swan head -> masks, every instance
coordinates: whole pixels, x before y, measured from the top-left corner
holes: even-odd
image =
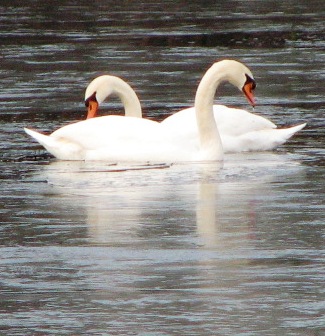
[[[96,90],[93,94],[86,99],[85,100],[85,105],[87,108],[87,119],[88,119],[92,118],[96,116],[99,105],[99,104],[96,97]]]
[[[108,75],[103,75],[94,79],[88,86],[85,93],[85,105],[88,110],[87,115],[87,119],[91,118],[96,116],[99,106],[107,97],[114,93],[114,84],[116,81],[116,77]]]
[[[85,104],[88,109],[87,119],[95,117],[100,104],[109,96],[113,94],[120,98],[125,110],[125,115],[130,116],[141,118],[142,116],[142,111],[140,102],[136,94],[129,84],[128,85],[125,81],[118,77],[109,75],[103,75],[94,79],[88,86],[85,93]]]
[[[247,99],[250,104],[254,107],[255,105],[255,98],[253,92],[256,87],[256,84],[253,76],[250,70],[243,64],[237,61],[233,60],[224,60],[216,63],[214,65],[217,69],[214,71],[219,71],[224,81],[228,81],[235,86],[242,92],[243,92]]]

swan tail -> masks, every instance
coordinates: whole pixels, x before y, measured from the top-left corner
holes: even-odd
[[[55,139],[43,134],[27,128],[24,128],[24,131],[43,146],[43,147],[47,148],[48,146],[53,147],[51,146],[55,146]]]
[[[63,160],[77,160],[81,158],[79,158],[80,148],[77,144],[69,142],[66,139],[49,136],[27,128],[24,128],[24,131],[34,139],[41,145],[49,152],[57,158]]]
[[[284,143],[289,139],[296,133],[303,129],[306,125],[306,123],[302,124],[286,128],[279,129],[273,130],[277,132],[273,134],[275,135],[275,141],[277,146],[280,145]]]
[[[269,131],[269,140],[266,144],[265,150],[275,149],[277,147],[283,144],[287,141],[295,134],[301,130],[306,126],[306,123],[298,125],[287,128],[275,129]]]
[[[283,144],[295,134],[306,126],[306,123],[287,128],[279,129],[272,129],[249,132],[239,137],[232,137],[224,138],[225,141],[224,150],[225,153],[238,152],[239,147],[241,152],[258,151],[265,151],[272,150]]]
[[[303,129],[306,125],[308,123],[304,123],[299,125],[298,125],[288,128],[283,129],[279,129],[279,131],[285,131],[285,132],[287,135],[287,139],[288,139],[296,133]]]

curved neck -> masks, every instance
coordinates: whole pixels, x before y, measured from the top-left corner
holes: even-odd
[[[206,159],[209,160],[223,160],[223,149],[222,144],[213,112],[213,105],[215,93],[220,83],[226,80],[227,78],[225,71],[223,71],[222,67],[218,67],[214,65],[206,72],[198,87],[195,98],[195,106],[198,129],[200,141],[202,160]]]
[[[115,93],[121,100],[125,110],[125,116],[142,118],[142,111],[140,102],[136,94],[132,88],[125,82],[122,80],[118,78],[116,78],[113,88],[112,93]]]

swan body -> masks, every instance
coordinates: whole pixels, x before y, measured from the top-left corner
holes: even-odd
[[[161,130],[159,123],[150,120],[131,117],[110,115],[81,121],[62,127],[48,136],[29,129],[25,129],[26,133],[36,140],[52,154],[57,158],[61,160],[97,160],[120,161],[146,161],[150,160],[155,161],[166,158],[166,153],[169,153],[168,142],[163,141],[165,137]],[[156,150],[159,146],[159,152]]]
[[[199,155],[201,151],[192,148],[199,148],[199,143],[192,146],[183,146],[182,142],[174,143],[159,123],[146,119],[142,119],[131,117],[110,115],[110,116],[99,117],[90,119],[67,125],[61,128],[49,135],[45,135],[31,129],[25,128],[25,132],[37,141],[49,152],[57,158],[61,160],[97,160],[129,162],[171,162],[194,161],[200,161],[204,159]]]
[[[195,117],[198,133],[198,142],[184,142],[183,138],[179,137],[160,124],[154,121],[126,116],[107,116],[89,119],[62,127],[48,136],[29,129],[25,129],[26,133],[30,135],[56,157],[62,160],[97,160],[120,161],[160,161],[169,162],[192,161],[211,161],[223,159],[223,153],[222,144],[213,112],[213,103],[215,92],[220,84],[227,81],[242,90],[252,105],[254,104],[253,90],[255,86],[255,82],[249,69],[239,62],[232,60],[224,60],[213,64],[203,77],[198,87],[195,99]],[[98,88],[94,92],[86,92],[86,104],[90,110],[96,110],[105,95]]]
[[[306,126],[306,123],[287,128],[280,129],[271,121],[263,117],[242,109],[233,108],[229,108],[223,105],[213,105],[214,117],[218,126],[219,131],[224,153],[230,153],[254,151],[263,151],[272,150],[286,142],[291,137]],[[188,141],[194,144],[199,141],[196,121],[195,116],[195,108],[191,107],[180,111],[168,117],[160,123],[176,137],[181,137],[185,143]]]

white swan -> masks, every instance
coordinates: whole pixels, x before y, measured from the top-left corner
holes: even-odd
[[[87,118],[88,119],[96,116],[99,106],[105,99],[111,95],[117,95],[123,103],[125,111],[125,116],[131,116],[141,118],[142,116],[142,111],[140,102],[136,94],[129,84],[128,84],[120,78],[115,76],[107,75],[103,75],[94,79],[88,86],[85,93],[85,103],[88,109]]]
[[[232,60],[225,60],[216,63],[208,70],[198,86],[195,102],[196,119],[199,137],[199,142],[191,142],[174,134],[161,124],[150,120],[131,117],[113,116],[107,116],[89,119],[62,127],[49,136],[28,129],[24,130],[35,139],[51,153],[59,159],[66,160],[98,160],[121,161],[161,161],[168,162],[214,160],[223,160],[223,154],[222,145],[213,113],[213,103],[215,92],[221,82],[228,81],[243,91],[250,102],[254,104],[253,90],[255,85],[253,77],[249,69],[239,62]],[[103,99],[98,97],[98,92],[88,97],[88,105],[97,108],[97,104]]]
[[[216,121],[222,144],[224,153],[231,153],[253,151],[262,151],[271,150],[286,142],[292,136],[306,126],[306,123],[286,128],[278,129],[274,123],[263,117],[242,109],[230,108],[223,105],[213,105],[214,117]],[[184,142],[189,141],[194,143],[199,141],[195,112],[195,108],[191,107],[180,111],[164,119],[161,123],[171,133],[178,137],[182,138]],[[254,107],[254,102],[248,98],[250,102]]]

